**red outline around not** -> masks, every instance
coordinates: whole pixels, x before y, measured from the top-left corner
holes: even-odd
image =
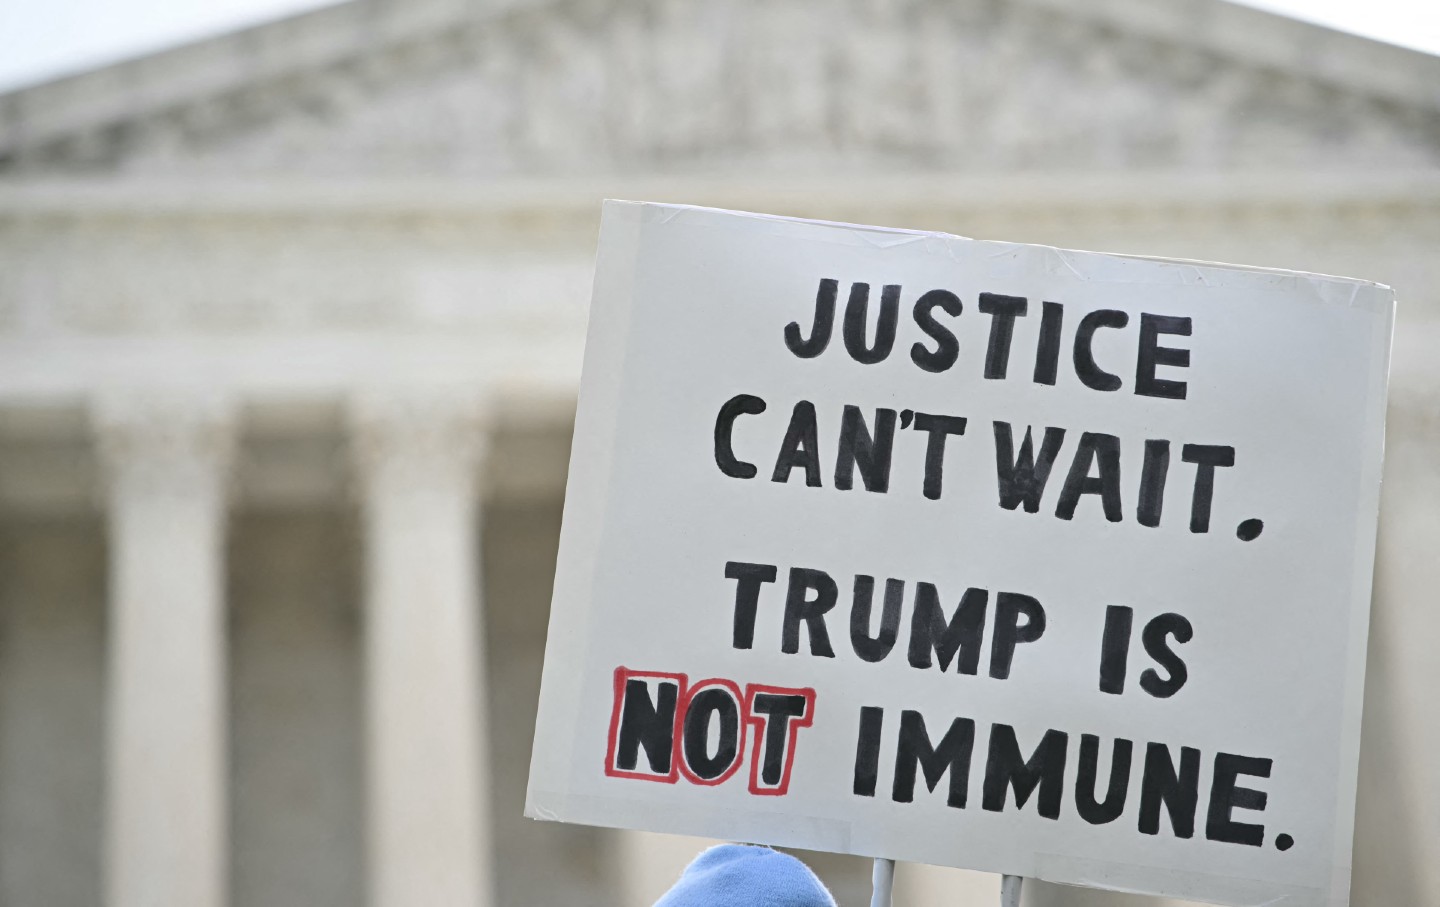
[[[759,684],[747,684],[744,703],[747,723],[753,722],[758,726],[754,737],[749,784],[749,793],[759,796],[782,796],[787,793],[796,752],[799,728],[812,726],[816,705],[816,694],[814,688],[788,688]],[[794,719],[789,722],[786,759],[779,784],[773,788],[762,788],[759,783],[762,764],[760,750],[765,739],[764,726],[766,720],[755,716],[753,709],[753,697],[758,693],[771,693],[779,695],[800,695],[806,700],[806,712],[803,719]]]
[[[613,703],[606,750],[605,773],[608,777],[626,778],[672,784],[677,783],[679,776],[679,765],[684,756],[675,748],[679,745],[688,681],[687,675],[679,673],[633,670],[622,667],[616,667],[613,677]],[[667,776],[635,771],[622,770],[615,766],[615,757],[626,682],[635,677],[668,680],[678,683],[675,718],[672,733],[672,754],[670,770]]]
[[[715,677],[697,682],[684,693],[677,708],[678,721],[675,740],[679,755],[678,763],[681,772],[688,781],[701,786],[717,786],[733,776],[745,760],[745,743],[750,722],[746,696],[736,681]],[[684,720],[694,696],[707,688],[716,686],[725,687],[733,694],[737,708],[739,723],[736,756],[731,766],[713,780],[704,780],[693,772],[684,756],[683,736]]]

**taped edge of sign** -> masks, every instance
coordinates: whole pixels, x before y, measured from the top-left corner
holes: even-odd
[[[622,798],[569,796],[556,792],[538,791],[525,810],[528,817],[550,821],[578,821],[616,829],[717,839],[781,847],[800,847],[874,859],[892,858],[854,852],[850,846],[852,823],[822,817],[790,815],[776,816],[780,825],[806,825],[805,844],[787,840],[783,833],[765,842],[752,841],[742,835],[728,834],[723,822],[727,815],[738,811],[705,807],[683,808],[666,807],[669,818],[684,826],[687,816],[703,814],[704,821],[712,827],[703,835],[675,827],[656,829],[653,819],[630,818],[632,801]],[[1348,888],[1338,893],[1305,886],[1286,886],[1239,876],[1189,872],[1179,874],[1196,883],[1194,890],[1220,891],[1225,902],[1236,907],[1314,907],[1346,904]],[[1112,877],[1113,868],[1122,867],[1142,875],[1153,868],[1139,863],[1089,861],[1050,853],[1035,853],[1031,870],[1024,877],[1054,884],[1077,886],[1126,894],[1171,898],[1191,898],[1190,892],[1170,886],[1141,887],[1114,884]],[[593,815],[608,813],[612,817],[618,813],[628,817],[621,821],[594,822]],[[826,829],[824,846],[817,846],[815,830]],[[975,871],[975,867],[934,864]],[[713,827],[716,819],[723,821],[720,828]],[[1173,879],[1177,874],[1174,870],[1165,871]]]
[[[1363,436],[1370,439],[1365,471],[1357,477],[1359,499],[1367,502],[1367,510],[1361,515],[1355,541],[1351,596],[1364,604],[1352,611],[1344,669],[1365,678],[1374,601],[1380,509],[1382,505],[1388,401],[1394,344],[1395,304],[1393,296],[1384,329],[1375,331],[1373,339],[1381,400],[1372,410]],[[1365,682],[1343,689],[1340,750],[1336,777],[1356,781],[1348,785],[1337,785],[1332,859],[1331,894],[1329,904],[1348,905],[1353,871],[1352,860],[1363,723]]]
[[[1393,309],[1394,293],[1388,285],[1358,278],[1223,262],[1065,248],[1056,246],[978,239],[951,233],[849,223],[701,206],[613,199],[606,199],[603,210],[632,209],[646,223],[693,222],[697,225],[722,226],[725,220],[733,218],[763,222],[773,233],[792,236],[801,231],[809,241],[836,242],[841,236],[854,243],[884,249],[916,243],[936,243],[950,258],[954,243],[978,244],[992,249],[991,257],[1021,256],[1045,255],[1045,271],[1064,274],[1084,281],[1169,286],[1215,286],[1217,277],[1248,279],[1248,289],[1291,293],[1307,285],[1321,302],[1378,311],[1388,305]],[[1123,274],[1126,266],[1141,263],[1157,267],[1146,268],[1143,276]],[[1064,266],[1064,271],[1055,271],[1056,263]]]
[[[1196,888],[1222,892],[1225,902],[1236,907],[1283,907],[1303,905],[1337,905],[1346,903],[1344,891],[1337,901],[1333,892],[1306,886],[1289,886],[1232,875],[1165,870],[1172,877],[1181,876],[1196,883]],[[1036,872],[1025,876],[1056,884],[1086,887],[1125,894],[1172,898],[1193,897],[1184,891],[1157,887],[1151,888],[1117,885],[1111,879],[1107,868],[1113,865],[1143,872],[1151,868],[1138,863],[1100,862],[1046,853],[1036,853]]]
[[[575,726],[584,672],[564,670],[561,666],[586,663],[588,630],[592,612],[588,591],[602,562],[598,540],[610,492],[615,429],[611,415],[623,382],[618,380],[581,382],[570,454],[552,600],[568,599],[573,605],[563,609],[552,608],[546,635],[546,652],[536,708],[568,709],[562,720],[538,724],[530,758],[525,815],[533,817],[530,787],[536,778],[560,777],[572,770],[576,741],[545,730]],[[642,219],[624,208],[608,205],[602,214],[601,233],[613,233],[612,239],[631,254],[597,258],[591,298],[602,295],[629,307]],[[583,372],[606,372],[623,367],[629,318],[591,319],[588,323]],[[612,334],[603,343],[596,339],[602,330]]]
[[[788,216],[699,205],[677,204],[608,198],[603,201],[602,206],[640,206],[665,212],[658,222],[666,223],[682,217],[690,212],[727,215],[785,224],[803,224],[842,229],[852,232],[868,234],[892,234],[902,243],[918,238],[937,237],[964,239],[969,238],[941,231],[933,231]]]

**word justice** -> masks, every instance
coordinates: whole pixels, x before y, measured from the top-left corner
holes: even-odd
[[[1191,336],[1192,324],[1189,318],[1141,312],[1138,323],[1133,391],[1136,395],[1183,400],[1187,392],[1186,382],[1157,376],[1157,366],[1185,368],[1190,364],[1190,350],[1160,345],[1162,335]],[[888,359],[898,336],[901,285],[883,286],[873,339],[867,336],[871,295],[870,283],[851,283],[840,330],[846,350],[855,362],[869,366]],[[911,308],[913,324],[925,337],[910,347],[910,360],[921,369],[935,374],[950,370],[959,360],[960,343],[950,325],[963,314],[963,302],[954,292],[934,288],[920,295]],[[1086,388],[1109,393],[1123,388],[1123,378],[1095,361],[1094,338],[1100,330],[1127,330],[1131,315],[1119,309],[1096,309],[1082,315],[1075,328],[1069,358],[1075,375]],[[990,318],[983,376],[993,381],[1009,377],[1016,320],[1030,316],[1031,308],[1027,297],[980,292],[977,299],[977,310]],[[790,322],[784,329],[784,342],[792,354],[803,359],[817,358],[828,348],[834,334],[839,282],[834,279],[821,279],[808,337],[798,322]],[[1062,303],[1047,301],[1040,304],[1039,328],[1033,360],[1032,381],[1037,384],[1055,385],[1062,357],[1062,331],[1067,315]]]

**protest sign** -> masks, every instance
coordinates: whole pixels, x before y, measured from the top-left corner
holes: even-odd
[[[844,852],[1235,904],[1346,904],[1393,295],[1382,285],[1317,275],[1118,256],[685,207],[606,202],[526,809],[540,818]]]

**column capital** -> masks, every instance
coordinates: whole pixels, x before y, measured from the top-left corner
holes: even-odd
[[[488,401],[472,394],[411,390],[365,392],[350,399],[347,414],[352,455],[358,478],[368,489],[380,483],[395,488],[421,489],[442,486],[453,492],[474,494],[479,472],[489,448],[490,409]]]
[[[233,400],[220,393],[166,389],[162,391],[107,392],[91,400],[90,419],[104,478],[111,493],[127,488],[148,493],[192,493],[201,488],[212,488],[218,480],[222,489],[227,486],[237,444],[238,420]]]

